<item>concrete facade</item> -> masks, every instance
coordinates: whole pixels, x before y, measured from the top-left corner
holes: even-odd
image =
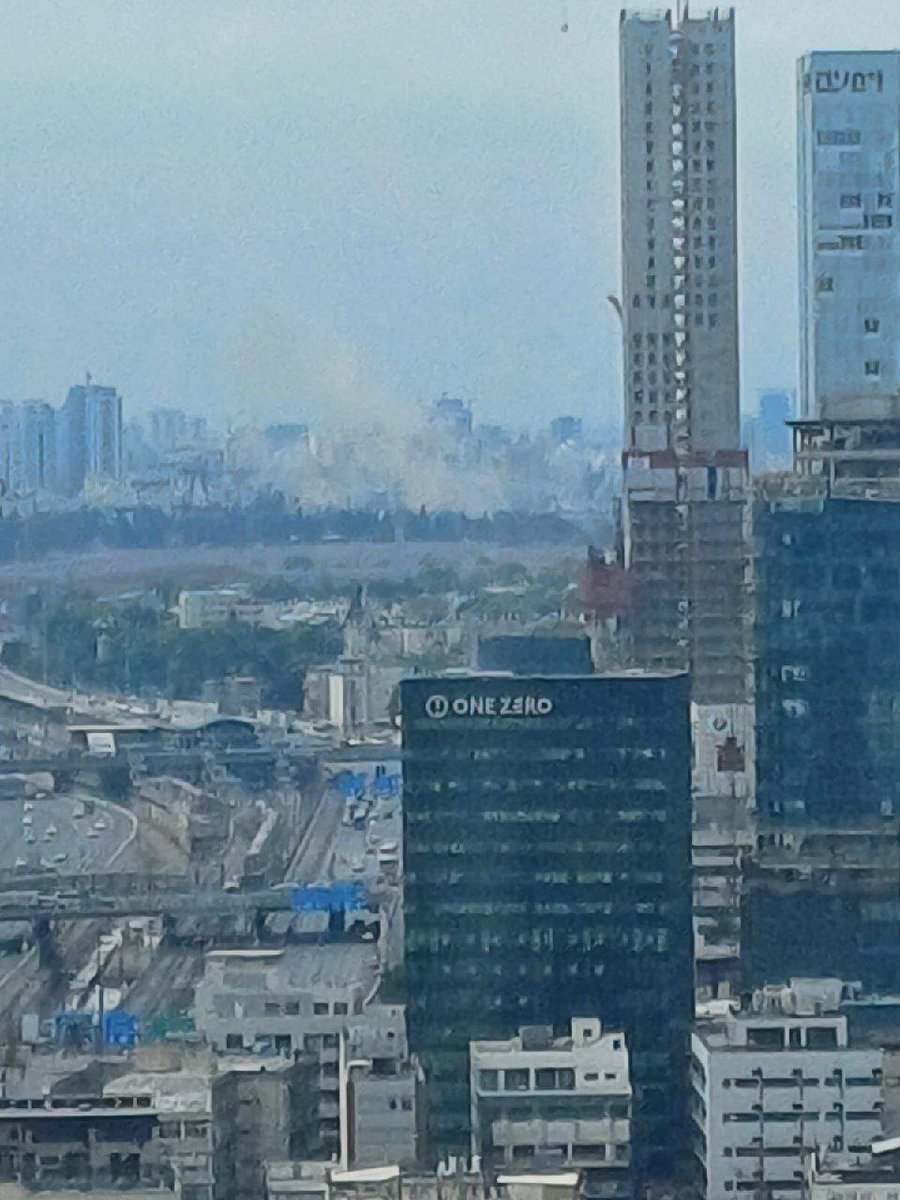
[[[585,1195],[614,1198],[631,1195],[631,1090],[628,1053],[623,1032],[604,1032],[598,1018],[574,1018],[569,1037],[554,1038],[550,1028],[530,1027],[508,1040],[471,1042],[470,1051],[472,1149],[490,1178],[502,1172],[574,1168],[587,1172]]]
[[[882,1051],[878,1047],[851,1045],[846,1015],[839,1010],[846,990],[839,980],[793,980],[789,987],[768,988],[755,992],[751,1009],[697,1022],[692,1038],[692,1068],[694,1147],[702,1191],[708,1200],[730,1200],[735,1192],[764,1190],[773,1200],[786,1200],[802,1191],[805,1152],[820,1146],[838,1151],[865,1152],[881,1131]]]
[[[706,16],[677,18],[673,12],[623,12],[620,27],[623,282],[621,301],[625,339],[626,445],[635,450],[707,451],[738,448],[740,438],[738,361],[734,32],[733,11],[722,8]]]

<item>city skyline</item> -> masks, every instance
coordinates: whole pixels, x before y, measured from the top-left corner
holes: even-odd
[[[619,333],[605,294],[618,291],[616,34],[620,4],[605,0],[570,3],[568,34],[559,31],[559,6],[550,0],[441,7],[398,3],[379,11],[349,1],[340,5],[234,5],[180,16],[178,39],[168,35],[164,12],[96,3],[80,7],[77,28],[47,4],[8,7],[7,131],[4,191],[8,284],[0,394],[57,399],[87,365],[122,392],[129,417],[173,403],[205,415],[225,411],[235,420],[262,409],[268,418],[325,419],[327,406],[340,421],[361,410],[398,417],[419,399],[448,390],[471,395],[485,419],[536,424],[561,411],[604,422],[619,421]],[[797,381],[794,61],[809,49],[884,49],[892,4],[869,1],[860,12],[799,2],[786,14],[769,1],[737,4],[738,149],[744,411],[760,388]]]

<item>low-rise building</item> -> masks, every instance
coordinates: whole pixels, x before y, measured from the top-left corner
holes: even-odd
[[[214,951],[206,956],[204,974],[195,991],[195,1025],[218,1051],[261,1054],[305,1052],[317,1055],[319,1063],[319,1112],[321,1141],[326,1154],[338,1153],[340,1146],[340,1089],[339,1042],[350,1018],[361,1016],[377,984],[379,966],[373,943],[332,943],[267,950]]]
[[[764,1193],[772,1200],[787,1200],[801,1191],[804,1175],[804,1154],[818,1146],[837,1153],[865,1154],[881,1130],[883,1052],[876,1044],[852,1044],[847,1015],[840,1007],[852,991],[838,979],[797,979],[787,987],[770,987],[756,991],[749,1008],[698,1021],[692,1036],[692,1069],[694,1149],[706,1200],[728,1200],[736,1192]]]
[[[180,629],[202,629],[225,624],[229,621],[245,617],[249,604],[249,590],[245,585],[226,588],[194,590],[183,590],[179,594],[175,611]]]
[[[569,1037],[554,1038],[550,1027],[525,1027],[516,1037],[503,1041],[478,1041],[470,1043],[470,1070],[472,1149],[479,1156],[489,1177],[573,1168],[584,1173],[584,1195],[600,1197],[623,1197],[631,1195],[631,1088],[628,1051],[622,1032],[605,1032],[598,1018],[573,1018]]]
[[[372,1005],[359,1017],[351,1019],[341,1039],[342,1121],[342,1163],[348,1170],[396,1164],[407,1170],[421,1160],[424,1150],[424,1076],[417,1062],[409,1058],[403,1005]]]
[[[318,1151],[317,1064],[312,1057],[218,1061],[206,1051],[180,1058],[164,1048],[147,1047],[128,1056],[101,1059],[48,1056],[32,1059],[0,1100],[0,1179],[18,1182],[37,1192],[69,1187],[83,1191],[170,1188],[183,1200],[235,1200],[245,1182],[251,1189],[239,1195],[263,1195],[263,1160],[313,1154]]]
[[[842,1154],[819,1150],[811,1152],[806,1156],[802,1200],[858,1200],[863,1195],[869,1200],[896,1200],[900,1192],[900,1136],[881,1137],[873,1143],[868,1154]]]
[[[293,1060],[248,1060],[223,1064],[224,1072],[213,1082],[212,1101],[214,1200],[242,1200],[265,1195],[265,1162],[272,1160],[309,1158],[319,1151],[318,1116],[318,1071],[314,1058],[297,1054]]]

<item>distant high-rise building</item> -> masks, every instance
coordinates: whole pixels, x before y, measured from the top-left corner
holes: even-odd
[[[456,438],[462,439],[471,436],[473,428],[473,416],[471,407],[463,398],[452,397],[445,393],[434,403],[431,413],[431,417],[433,424],[449,433]]]
[[[874,419],[900,416],[900,229],[897,224],[900,193],[900,50],[877,52],[815,52],[800,59],[798,67],[801,360],[801,416],[814,419]]]
[[[559,446],[568,443],[580,446],[583,436],[583,424],[580,418],[569,416],[562,416],[551,421],[550,430],[552,441]]]
[[[264,432],[265,439],[269,447],[276,451],[291,448],[308,451],[311,445],[309,428],[307,424],[299,423],[280,423],[267,426]]]
[[[188,436],[188,416],[183,410],[171,408],[157,408],[150,413],[150,435],[154,448],[161,453],[170,453],[184,446]]]
[[[707,17],[623,11],[620,29],[623,275],[622,310],[624,333],[627,447],[636,450],[719,451],[740,445],[737,286],[734,22],[732,9],[718,9]]]
[[[514,1036],[522,1025],[543,1024],[565,1033],[573,1017],[589,1012],[627,1035],[635,1097],[635,1158],[641,1174],[667,1173],[684,1148],[685,1030],[692,1013],[689,696],[686,675],[629,673],[603,676],[535,677],[481,675],[407,679],[400,683],[404,766],[405,954],[410,1044],[422,1061],[428,1083],[433,1151],[467,1154],[470,1146],[469,1042]]]
[[[746,420],[744,424],[744,436],[749,452],[751,469],[755,475],[770,471],[788,469],[791,464],[791,432],[788,424],[795,416],[795,396],[790,390],[768,389],[759,394],[759,409],[757,415]]]
[[[43,401],[29,400],[18,402],[7,401],[0,403],[0,487],[5,495],[20,497],[54,489],[56,482],[56,412]]]
[[[58,465],[62,490],[69,494],[78,494],[89,478],[121,479],[122,457],[122,400],[114,388],[95,385],[88,376],[86,384],[71,387],[58,418]]]

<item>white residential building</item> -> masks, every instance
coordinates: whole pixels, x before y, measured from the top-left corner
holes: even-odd
[[[881,1131],[883,1053],[879,1047],[851,1045],[846,1016],[839,1008],[849,989],[838,980],[792,980],[788,987],[770,987],[755,993],[751,1009],[697,1022],[692,1037],[692,1070],[694,1149],[704,1179],[706,1200],[728,1200],[738,1192],[764,1193],[772,1200],[785,1200],[800,1193],[804,1177],[804,1153],[817,1147],[837,1152],[866,1153]]]
[[[542,1170],[574,1167],[586,1171],[586,1195],[620,1198],[631,1194],[631,1090],[628,1053],[623,1032],[605,1032],[598,1018],[573,1018],[570,1037],[554,1038],[549,1026],[524,1027],[516,1037],[500,1041],[477,1041],[470,1043],[470,1079],[472,1147],[488,1172]]]

